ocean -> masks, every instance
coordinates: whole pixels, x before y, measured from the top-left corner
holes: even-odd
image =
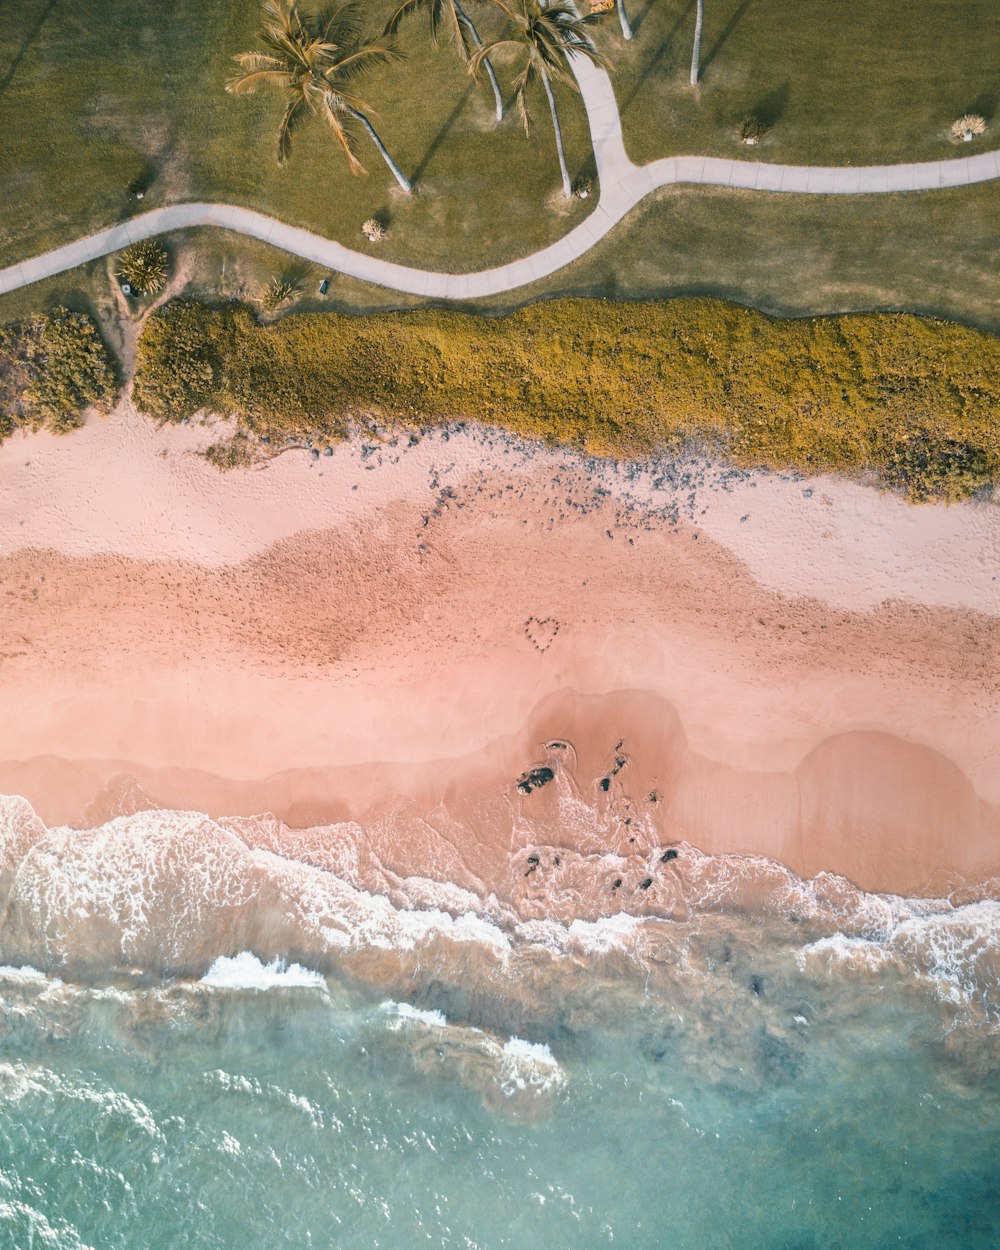
[[[217,822],[193,813],[133,812],[92,831],[46,830],[23,799],[0,799],[0,1180],[0,1248],[126,1250],[319,1248],[333,1250],[583,1250],[612,1245],[634,1250],[994,1250],[1000,1243],[1000,905],[987,892],[928,900],[863,893],[832,874],[804,882],[769,860],[705,855],[683,843],[659,871],[673,874],[656,907],[576,916],[570,898],[554,896],[550,915],[443,883],[397,880],[389,893],[366,889],[351,864],[321,867],[261,846],[260,822]]]

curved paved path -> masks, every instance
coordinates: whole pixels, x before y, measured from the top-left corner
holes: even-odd
[[[469,274],[452,274],[416,269],[348,249],[341,244],[251,210],[223,204],[183,203],[151,210],[128,221],[0,271],[0,295],[114,252],[141,239],[186,227],[216,226],[255,238],[335,271],[401,292],[448,300],[465,300],[509,291],[550,275],[586,253],[636,205],[656,188],[678,183],[809,194],[868,194],[961,186],[1000,178],[1000,150],[963,158],[903,165],[848,167],[791,166],[711,157],[669,157],[638,167],[626,155],[614,91],[608,73],[578,59],[573,64],[588,115],[600,187],[599,201],[588,217],[558,241],[529,256],[507,264]]]

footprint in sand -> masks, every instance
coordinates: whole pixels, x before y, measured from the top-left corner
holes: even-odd
[[[543,654],[552,644],[560,628],[560,622],[554,617],[538,618],[530,615],[524,623],[524,632],[528,640],[536,650]]]

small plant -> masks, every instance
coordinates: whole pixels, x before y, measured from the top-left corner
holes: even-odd
[[[739,139],[744,145],[752,146],[757,145],[767,132],[767,127],[759,117],[753,114],[748,114],[741,121],[738,130]]]
[[[378,219],[371,217],[366,220],[362,226],[362,232],[369,241],[373,243],[377,243],[383,241],[387,235],[387,229]]]
[[[983,117],[977,114],[966,114],[956,120],[951,127],[951,136],[958,141],[970,141],[976,136],[982,135],[986,128],[986,123]]]
[[[589,179],[581,177],[573,184],[573,195],[577,198],[583,200],[589,198],[592,192],[592,185]]]
[[[162,289],[166,279],[168,264],[168,254],[164,248],[152,240],[146,240],[131,246],[120,255],[115,268],[116,275],[120,282],[129,286],[132,293],[145,296],[154,295]]]
[[[257,298],[257,302],[265,312],[272,312],[276,310],[282,305],[290,301],[297,291],[294,285],[289,279],[274,277],[263,288]]]

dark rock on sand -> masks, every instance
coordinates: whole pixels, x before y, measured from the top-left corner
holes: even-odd
[[[545,765],[523,772],[517,781],[517,789],[524,794],[529,794],[534,790],[545,786],[554,779],[554,771]]]

